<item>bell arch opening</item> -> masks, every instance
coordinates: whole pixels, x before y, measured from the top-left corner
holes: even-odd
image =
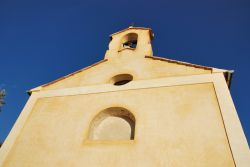
[[[106,109],[102,111],[97,115],[95,117],[92,121],[90,125],[88,139],[91,140],[134,140],[135,126],[135,118],[133,114],[126,109],[121,107],[112,107]]]
[[[121,43],[122,41],[121,49],[125,49],[127,48],[132,49],[136,49],[137,45],[138,38],[138,34],[134,33],[131,33],[127,34],[123,37]]]

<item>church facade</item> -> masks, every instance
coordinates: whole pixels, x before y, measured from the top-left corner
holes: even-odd
[[[30,90],[30,97],[14,126],[0,150],[0,167],[53,167],[57,166],[74,167],[86,166],[91,167],[194,167],[250,167],[250,153],[248,145],[229,91],[232,74],[232,71],[203,66],[154,56],[151,43],[154,36],[151,28],[129,27],[110,36],[109,48],[106,53],[104,59],[97,63],[34,89]]]

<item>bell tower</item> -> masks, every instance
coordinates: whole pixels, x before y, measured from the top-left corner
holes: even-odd
[[[150,28],[134,27],[131,26],[126,29],[120,31],[110,35],[110,39],[109,48],[106,53],[105,55],[105,59],[109,59],[114,57],[118,57],[130,55],[137,56],[144,58],[146,56],[153,56],[153,54],[151,42],[153,40],[153,36],[154,36],[151,29]]]
[[[230,94],[229,87],[232,76],[232,71],[210,67],[159,57],[153,56],[152,45],[153,34],[151,28],[130,27],[110,35],[111,40],[104,59],[94,64],[53,81],[30,90],[30,97],[19,117],[0,150],[0,167],[80,167],[84,166],[91,167],[196,167],[249,167],[250,161],[249,147]]]

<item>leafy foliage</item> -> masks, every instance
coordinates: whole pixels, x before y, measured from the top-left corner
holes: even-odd
[[[6,93],[4,89],[3,89],[1,90],[0,91],[0,112],[2,108],[2,107],[5,103],[4,100],[4,96],[5,98]]]

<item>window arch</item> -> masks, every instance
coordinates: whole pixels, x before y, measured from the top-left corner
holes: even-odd
[[[127,109],[120,107],[112,107],[106,109],[102,111],[92,120],[89,131],[89,137],[88,135],[89,140],[132,140],[134,139],[135,127],[135,118],[132,113],[127,110]]]
[[[139,34],[134,33],[131,33],[127,34],[123,37],[121,43],[122,41],[122,49],[125,48],[135,49],[137,47],[138,35]]]

